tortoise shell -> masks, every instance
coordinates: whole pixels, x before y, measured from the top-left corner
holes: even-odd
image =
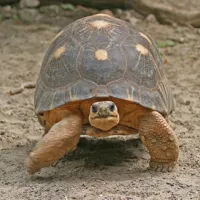
[[[174,107],[174,103],[171,91],[164,73],[163,65],[157,48],[154,42],[149,35],[138,30],[127,22],[103,14],[99,14],[80,19],[69,25],[60,32],[53,40],[45,55],[37,83],[35,95],[35,109],[37,114],[54,109],[67,103],[81,100],[85,100],[97,97],[111,97],[130,101],[159,112],[163,114],[169,114]]]

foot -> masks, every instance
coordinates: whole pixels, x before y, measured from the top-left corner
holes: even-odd
[[[81,132],[82,126],[82,116],[76,115],[69,115],[63,119],[59,122],[53,125],[46,135],[40,140],[27,159],[26,162],[27,171],[31,174],[38,172],[41,168],[50,166],[57,162],[57,160],[61,159],[65,154],[66,153],[75,148],[79,140]]]
[[[176,161],[160,162],[152,160],[151,159],[149,166],[150,164],[150,168],[153,170],[160,172],[169,172],[173,171],[174,168],[176,164]]]
[[[172,171],[175,166],[177,162],[179,152],[179,148],[177,139],[173,131],[161,114],[155,111],[151,111],[141,118],[139,130],[140,132],[141,139],[144,145],[148,150],[151,156],[150,167],[156,170],[157,171]]]

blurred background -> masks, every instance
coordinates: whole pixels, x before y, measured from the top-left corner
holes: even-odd
[[[0,138],[0,199],[21,200],[33,199],[56,200],[76,199],[97,200],[128,200],[160,200],[164,199],[171,200],[200,200],[200,194],[200,110],[200,0],[92,0],[0,0]],[[149,158],[148,154],[139,141],[119,138],[111,141],[93,140],[89,142],[85,141],[79,145],[79,150],[70,155],[63,160],[54,168],[44,169],[38,176],[30,178],[25,172],[24,160],[28,153],[43,134],[43,130],[38,122],[34,112],[34,89],[26,89],[21,93],[11,96],[9,90],[16,88],[27,82],[36,82],[45,52],[54,36],[67,25],[80,18],[98,13],[105,13],[126,21],[138,28],[150,34],[155,41],[161,54],[167,77],[172,87],[176,103],[176,110],[169,116],[170,124],[179,138],[180,152],[179,167],[177,171],[167,174],[157,173],[147,170]]]
[[[139,20],[145,19],[150,21],[153,20],[157,20],[161,23],[166,24],[177,24],[191,25],[195,27],[200,27],[200,0],[194,0],[193,1],[187,0],[179,1],[174,2],[173,0],[154,0],[153,2],[150,0],[94,0],[96,1],[88,0],[0,0],[0,5],[2,6],[0,12],[1,13],[0,18],[2,20],[8,20],[10,19],[21,20],[28,23],[34,22],[53,23],[59,22],[59,20],[63,17],[69,20],[74,20],[78,18],[93,14],[100,12],[105,12],[123,19],[129,21],[134,24]],[[74,16],[75,12],[77,14]],[[45,17],[48,16],[48,19]]]

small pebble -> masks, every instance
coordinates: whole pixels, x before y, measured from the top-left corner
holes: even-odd
[[[99,13],[102,14],[106,14],[110,16],[114,16],[113,12],[110,10],[106,9],[104,10],[103,10]]]
[[[30,23],[38,20],[40,17],[39,13],[37,9],[35,9],[31,8],[33,9],[28,8],[30,9],[24,8],[26,9],[21,9],[19,12],[20,19],[25,22]]]
[[[4,5],[4,11],[9,12],[11,12],[12,9],[10,5],[6,5],[5,7]]]
[[[21,0],[19,4],[20,8],[35,8],[39,6],[40,5],[40,1],[38,0]]]
[[[185,41],[186,40],[182,37],[180,37],[179,42],[184,43]]]
[[[158,23],[157,19],[156,19],[155,15],[151,14],[149,14],[146,18],[145,20],[148,22],[153,23]]]

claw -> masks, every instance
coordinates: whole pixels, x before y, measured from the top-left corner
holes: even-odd
[[[167,162],[160,162],[152,160],[150,162],[150,168],[158,172],[171,172],[174,168],[176,164],[177,163],[173,161]]]
[[[59,160],[55,162],[50,166],[55,167],[56,167],[59,162]]]
[[[31,159],[31,156],[27,158],[25,162],[27,167],[27,170],[29,173],[31,175],[41,170],[39,169],[41,168],[38,168],[34,161]]]

